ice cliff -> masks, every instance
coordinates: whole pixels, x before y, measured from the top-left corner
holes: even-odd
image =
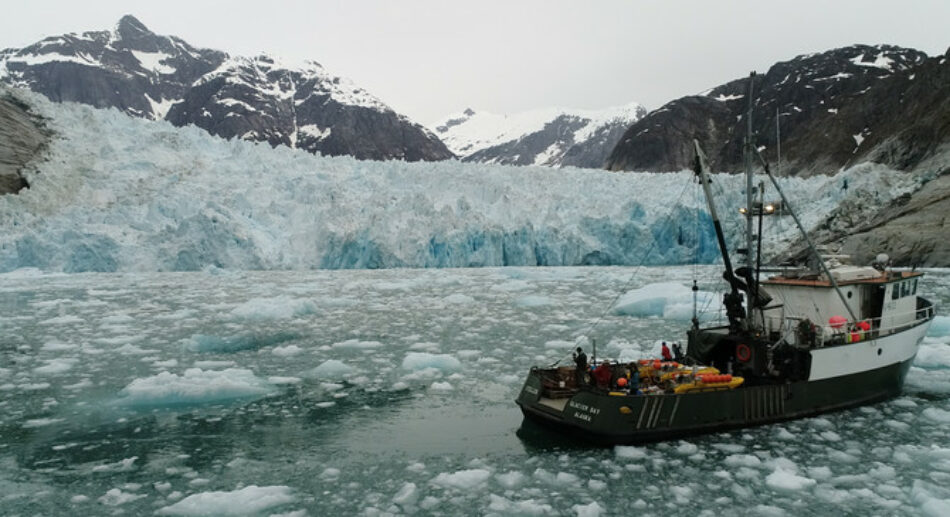
[[[15,195],[0,196],[0,273],[26,267],[48,271],[83,272],[194,270],[207,268],[272,269],[500,266],[504,265],[673,264],[716,261],[718,254],[705,206],[691,173],[656,174],[451,163],[362,162],[348,157],[321,157],[294,150],[213,137],[195,127],[175,128],[171,124],[133,119],[115,110],[98,110],[78,104],[53,104],[38,95],[20,91],[17,95],[46,119],[55,136],[47,152],[48,159],[26,175],[31,187]],[[846,197],[885,201],[911,189],[911,184],[883,168],[864,164],[832,177],[783,180],[791,197],[808,200],[802,207],[805,224],[816,225]],[[743,178],[721,174],[715,181],[724,214],[734,215],[741,204]],[[795,232],[788,218],[772,218],[765,234],[766,244],[786,243]],[[738,219],[726,229],[738,235]],[[840,188],[845,177],[851,187]]]

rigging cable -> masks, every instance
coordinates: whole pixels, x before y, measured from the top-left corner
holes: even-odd
[[[641,257],[639,263],[619,292],[606,307],[606,308],[594,322],[582,332],[578,334],[578,337],[582,336],[590,338],[590,335],[603,320],[619,299],[619,298],[625,294],[657,244],[657,240],[654,237],[650,246]],[[689,181],[670,206],[670,209],[663,221],[663,225],[668,225],[671,221],[674,211],[679,205],[691,182]],[[552,366],[556,365],[569,356],[570,352],[555,362]]]

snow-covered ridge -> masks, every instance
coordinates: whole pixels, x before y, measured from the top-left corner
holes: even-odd
[[[332,74],[313,60],[291,65],[274,56],[263,54],[252,57],[234,56],[216,50],[194,48],[179,38],[154,34],[133,16],[124,16],[113,30],[54,36],[27,47],[0,51],[0,80],[14,86],[31,89],[59,101],[75,101],[101,107],[110,106],[137,117],[168,121],[177,126],[195,125],[217,136],[267,142],[273,146],[284,145],[326,155],[348,155],[363,159],[440,160],[454,158],[451,152],[427,129],[395,111],[349,79]],[[300,127],[318,127],[320,131],[300,132]]]
[[[540,131],[548,124],[561,116],[574,117],[584,122],[582,127],[574,133],[573,142],[578,143],[589,139],[597,129],[609,123],[619,122],[628,125],[642,117],[646,110],[639,104],[634,102],[623,106],[594,110],[588,110],[561,108],[548,108],[510,114],[498,114],[487,112],[477,112],[470,109],[449,116],[429,126],[454,153],[460,156],[469,156],[479,151],[520,139],[530,134]]]
[[[83,105],[50,103],[37,94],[21,93],[59,137],[50,144],[49,159],[27,175],[31,188],[0,198],[0,273],[31,266],[48,272],[197,270],[202,268],[261,269],[437,267],[509,265],[664,264],[716,261],[719,257],[703,201],[691,174],[622,174],[590,170],[497,166],[451,162],[420,163],[360,161],[346,157],[331,158],[241,141],[221,141],[194,127],[176,128],[167,123],[136,120],[112,110],[96,110]],[[861,202],[886,202],[879,193],[897,196],[911,187],[882,167],[862,166],[843,173],[850,183],[847,192],[840,188],[841,177],[784,180],[791,197],[810,199],[802,216],[807,226],[816,224],[844,199],[866,196]],[[722,213],[737,213],[743,178],[725,175],[715,180],[723,192]],[[765,241],[775,244],[795,234],[791,221],[776,220]]]

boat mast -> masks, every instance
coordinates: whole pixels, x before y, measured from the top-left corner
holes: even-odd
[[[750,73],[748,89],[748,100],[746,117],[747,121],[747,132],[745,137],[744,156],[746,168],[746,210],[745,214],[746,220],[746,272],[754,272],[753,245],[754,241],[753,234],[754,213],[753,182],[753,154],[756,150],[754,146],[752,117],[753,113],[753,96],[755,71]],[[757,299],[754,287],[747,277],[746,288],[747,299],[749,308],[756,306]]]
[[[731,329],[740,330],[745,317],[745,313],[742,303],[742,296],[739,291],[746,289],[745,285],[735,274],[730,258],[724,234],[710,187],[709,169],[707,159],[700,146],[698,141],[694,139],[695,156],[694,171],[698,177],[704,192],[720,250],[723,260],[725,269],[723,277],[730,285],[731,291],[724,296],[724,302]],[[698,327],[698,319],[693,324]]]

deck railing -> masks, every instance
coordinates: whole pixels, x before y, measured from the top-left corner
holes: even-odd
[[[766,319],[766,328],[777,330],[784,336],[795,335],[797,344],[812,344],[818,347],[830,346],[874,339],[895,334],[916,326],[933,318],[935,314],[935,305],[924,298],[917,297],[917,309],[908,312],[888,314],[884,317],[868,318],[861,321],[868,323],[868,330],[864,330],[859,327],[857,322],[848,322],[836,328],[826,324],[822,325],[815,324],[806,318],[792,317],[774,317]],[[902,320],[909,315],[909,318],[896,324],[885,326],[881,326],[884,320]]]

